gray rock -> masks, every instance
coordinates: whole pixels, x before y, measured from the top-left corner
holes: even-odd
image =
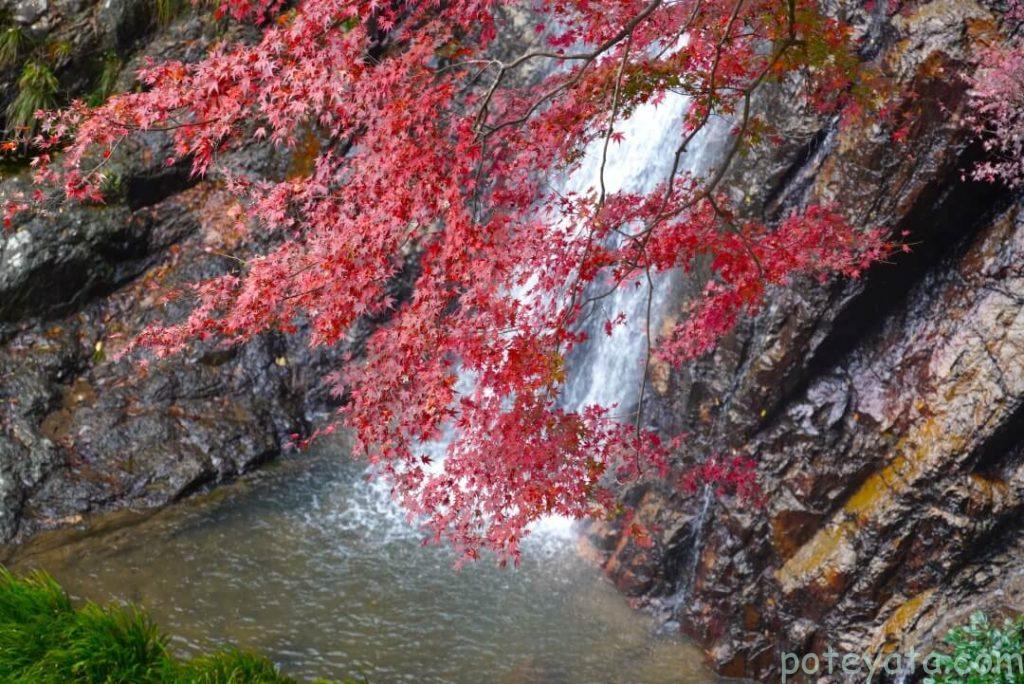
[[[14,3],[11,14],[12,19],[16,22],[23,25],[30,25],[34,23],[44,15],[49,10],[49,4],[48,0],[21,0],[18,2]]]

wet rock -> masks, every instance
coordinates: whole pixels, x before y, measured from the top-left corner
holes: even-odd
[[[266,236],[238,233],[231,216],[237,202],[215,177],[198,182],[186,163],[167,167],[171,141],[166,134],[155,133],[132,139],[119,147],[104,165],[110,181],[105,205],[62,209],[26,215],[0,237],[0,543],[23,540],[42,529],[80,523],[90,514],[119,508],[159,506],[243,473],[278,455],[293,433],[307,433],[313,415],[321,416],[334,405],[320,380],[330,370],[336,370],[344,349],[310,350],[301,337],[265,336],[240,349],[200,344],[180,357],[141,368],[136,359],[117,359],[125,342],[153,321],[172,321],[188,312],[187,301],[160,302],[174,288],[228,271],[237,263],[218,254],[230,252],[240,257],[268,248]],[[121,87],[131,87],[131,73],[148,58],[193,60],[205,54],[216,28],[198,16],[185,16],[143,42],[152,25],[135,25],[139,3],[83,3],[76,11],[64,4],[54,36],[95,15],[100,20],[72,48],[95,52],[97,43],[135,51],[122,73]],[[223,161],[233,172],[275,179],[288,174],[291,160],[266,145],[229,151]],[[4,191],[25,189],[25,178],[0,179]]]
[[[58,463],[59,455],[51,442],[41,436],[23,421],[9,419],[0,435],[0,539],[12,539],[19,528],[21,514],[27,492],[38,485],[49,471]]]
[[[127,209],[117,208],[112,210],[62,213],[53,220],[49,218],[33,220],[22,226],[0,244],[0,322],[14,322],[28,315],[46,315],[74,308],[77,302],[101,289],[115,286],[120,278],[134,275],[125,262],[131,250],[141,249],[145,228],[141,221],[131,222]]]
[[[48,0],[22,0],[16,3],[11,10],[11,18],[16,22],[23,25],[30,25],[34,23],[47,12],[49,5]]]
[[[343,350],[312,350],[298,337],[264,336],[241,348],[198,345],[181,356],[140,368],[136,359],[117,359],[118,350],[149,323],[185,315],[188,304],[157,305],[162,295],[177,287],[226,271],[236,263],[218,254],[229,250],[240,257],[264,246],[233,232],[226,217],[235,200],[215,182],[206,182],[134,211],[130,205],[75,209],[57,217],[56,225],[30,219],[2,242],[0,282],[8,338],[0,350],[0,464],[0,541],[21,540],[38,530],[80,521],[83,515],[114,508],[159,506],[247,471],[278,454],[293,433],[307,431],[312,414],[327,410],[331,403],[319,380],[335,368]],[[230,163],[272,176],[284,166],[277,156],[244,149]]]
[[[677,596],[672,618],[707,648],[712,661],[724,672],[767,680],[776,679],[782,651],[822,653],[826,647],[857,652],[931,645],[953,613],[962,618],[977,602],[995,607],[1024,586],[1020,573],[1003,570],[1020,565],[1024,426],[1024,374],[1018,361],[1024,344],[1024,204],[1000,188],[964,181],[961,173],[979,158],[957,120],[965,88],[956,74],[969,66],[971,51],[995,24],[989,8],[970,2],[940,1],[908,5],[896,17],[864,20],[863,29],[872,32],[872,57],[905,89],[915,91],[913,126],[904,147],[894,146],[885,127],[871,122],[841,128],[792,108],[783,91],[764,94],[762,101],[805,148],[768,150],[732,179],[734,190],[760,216],[771,219],[794,207],[837,198],[863,225],[886,225],[915,244],[913,252],[872,270],[860,282],[794,288],[776,293],[758,316],[746,322],[709,357],[681,370],[661,373],[659,396],[649,413],[660,429],[691,435],[676,465],[681,470],[710,453],[735,450],[756,455],[768,504],[760,509],[727,498],[714,501],[711,522],[699,538],[679,534],[643,551],[602,531],[611,577],[650,576],[644,597]],[[661,506],[648,506],[638,518],[656,528],[678,526],[696,515],[701,501],[664,484],[644,485],[659,490]]]

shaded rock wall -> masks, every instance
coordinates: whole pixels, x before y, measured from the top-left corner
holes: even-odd
[[[112,185],[105,206],[67,208],[25,216],[0,237],[0,543],[22,540],[41,529],[77,523],[91,513],[117,508],[161,505],[245,471],[278,454],[292,433],[308,431],[309,419],[331,405],[319,380],[328,369],[336,369],[344,349],[311,351],[301,337],[267,335],[242,348],[226,349],[209,343],[143,370],[135,361],[113,360],[123,344],[153,320],[173,320],[187,311],[187,301],[160,306],[160,298],[178,286],[226,271],[274,238],[233,230],[238,202],[216,181],[190,179],[187,167],[166,167],[169,141],[163,135],[151,135],[118,147],[108,166]],[[60,70],[62,82],[91,88],[88,59],[93,50],[118,47],[126,62],[121,86],[130,88],[132,75],[145,57],[197,59],[226,28],[202,17],[188,16],[159,29],[132,2],[66,5],[42,2],[43,11],[27,24],[42,35],[59,36],[78,29],[73,49],[80,58]],[[279,179],[299,170],[304,160],[255,149],[230,152],[223,161],[235,171]],[[5,192],[25,186],[25,178],[18,174],[0,181]],[[13,15],[21,17],[24,3],[15,4]]]
[[[1024,434],[1024,254],[1024,203],[999,187],[962,180],[979,155],[959,121],[974,49],[991,36],[999,17],[981,4],[959,0],[903,4],[895,15],[862,15],[859,24],[868,39],[865,55],[911,95],[899,106],[911,125],[906,143],[892,142],[892,126],[871,122],[842,127],[792,109],[784,91],[768,94],[761,103],[789,129],[794,145],[763,153],[733,178],[734,188],[760,216],[771,218],[808,203],[837,200],[855,221],[889,226],[914,248],[852,283],[804,284],[774,295],[768,305],[705,360],[681,370],[658,369],[656,426],[692,435],[680,468],[714,453],[756,453],[767,502],[763,509],[727,499],[711,500],[709,515],[701,515],[704,496],[681,493],[672,482],[639,484],[622,495],[638,506],[640,519],[657,529],[655,548],[640,549],[609,525],[594,530],[595,543],[605,552],[607,571],[622,589],[646,599],[705,646],[714,665],[725,673],[773,680],[782,651],[823,652],[826,647],[868,653],[930,642],[980,603],[1005,609],[1020,592],[1017,581],[1024,486],[1020,444]]]

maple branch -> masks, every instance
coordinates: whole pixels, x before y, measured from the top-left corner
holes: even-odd
[[[494,80],[484,95],[479,108],[474,127],[480,135],[489,135],[505,127],[518,125],[528,120],[543,103],[579,82],[585,69],[598,57],[632,34],[636,27],[648,17],[662,4],[662,0],[652,0],[644,9],[623,26],[621,30],[592,51],[567,55],[549,51],[537,50],[526,53],[508,64],[502,63]],[[491,103],[499,85],[509,72],[530,60],[538,57],[545,57],[560,61],[584,61],[583,66],[577,70],[576,77],[559,87],[554,89],[533,103],[524,116],[493,128],[487,126],[486,121]],[[490,129],[484,134],[485,127]]]
[[[683,140],[677,148],[675,152],[672,168],[669,175],[663,199],[663,208],[666,206],[674,190],[674,185],[681,161],[690,144],[699,132],[707,125],[713,108],[708,105],[701,121]],[[745,0],[738,0],[734,6],[722,37],[717,45],[713,62],[709,77],[708,98],[712,98],[715,92],[717,75],[722,53],[743,5]]]
[[[92,111],[80,105],[56,124],[74,127],[74,141],[64,156],[66,195],[90,199],[97,188],[78,186],[96,143],[111,145],[151,121],[153,130],[173,130],[177,153],[203,172],[227,144],[246,139],[250,116],[260,119],[252,137],[292,145],[311,123],[318,129],[315,166],[295,177],[231,185],[249,193],[248,218],[270,228],[271,237],[246,246],[267,253],[215,277],[190,291],[198,300],[186,321],[148,329],[137,344],[165,355],[212,334],[240,341],[305,320],[312,345],[350,344],[360,359],[327,378],[358,441],[409,508],[424,517],[434,538],[450,540],[469,558],[485,547],[513,557],[531,521],[552,512],[579,517],[611,504],[610,475],[632,478],[668,464],[669,448],[655,438],[645,402],[656,399],[659,358],[674,365],[704,354],[765,298],[761,282],[809,274],[853,273],[879,258],[878,238],[853,228],[836,210],[810,207],[770,228],[742,214],[720,189],[762,123],[752,112],[754,91],[777,74],[812,65],[808,83],[832,88],[847,62],[827,60],[847,29],[825,17],[821,48],[790,56],[797,41],[796,0],[648,0],[539,3],[561,35],[508,61],[494,60],[504,4],[490,0],[304,0],[288,24],[267,27],[258,43],[220,49],[205,61],[150,71],[147,89]],[[585,340],[592,322],[616,307],[607,298],[629,288],[636,311],[612,311],[606,325],[625,326],[627,334],[646,336],[635,406],[564,406],[565,350]],[[678,119],[656,188],[614,187],[611,147],[626,130],[621,120],[677,91],[690,97],[690,108]],[[662,271],[698,262],[705,253],[720,257],[711,274],[726,287],[707,291],[690,316],[662,341],[656,315]],[[697,135],[727,116],[733,137],[722,142],[720,167],[687,171]],[[458,430],[441,473],[424,467],[422,440],[437,438],[448,424]],[[578,173],[586,188],[548,188],[562,173]],[[816,31],[815,0],[800,0],[801,21]],[[472,390],[455,387],[460,375],[472,379]],[[249,0],[223,0],[241,13]],[[340,17],[356,21],[341,34]]]
[[[639,446],[642,428],[641,427],[644,409],[645,393],[648,382],[652,352],[652,346],[651,323],[654,286],[649,263],[645,268],[645,273],[648,286],[645,316],[645,356],[643,364],[643,370],[638,395],[638,399],[635,423],[635,437],[637,441],[636,454],[636,462],[639,474],[640,470]]]
[[[616,78],[612,101],[612,109],[602,151],[602,159],[599,172],[600,190],[600,196],[594,211],[594,219],[589,228],[585,247],[580,263],[585,263],[593,245],[594,234],[597,229],[596,223],[607,198],[605,175],[609,146],[620,105],[621,85],[632,42],[632,33],[627,40]],[[575,307],[577,295],[583,291],[578,287],[581,274],[578,270],[573,284],[568,291],[571,293],[569,305],[566,307],[564,316],[568,316]],[[617,290],[618,284],[610,292]]]
[[[629,55],[632,42],[632,34],[630,34],[626,42],[616,77],[614,87],[612,101],[612,109],[603,145],[601,162],[599,171],[600,195],[595,212],[595,218],[599,213],[605,202],[607,195],[605,179],[605,172],[607,163],[609,146],[613,133],[615,121],[619,112],[621,88],[624,71],[629,59]]]
[[[648,226],[638,233],[631,235],[633,239],[643,239],[643,245],[647,242],[655,227],[664,220],[695,206],[698,202],[709,198],[724,178],[741,146],[749,125],[752,96],[779,62],[786,51],[799,43],[795,34],[795,0],[787,0],[788,8],[788,37],[774,53],[771,59],[754,80],[741,91],[743,100],[741,120],[729,149],[709,182],[702,186],[701,191],[685,204],[671,212],[667,211],[682,158],[694,138],[708,123],[712,111],[709,106],[700,122],[684,139],[677,148],[662,202],[662,208]],[[714,84],[722,50],[744,0],[739,0],[734,7],[727,30],[718,45],[710,76],[711,92],[715,89]]]
[[[720,208],[714,195],[709,195],[708,200],[715,214],[720,217],[726,226],[741,242],[749,256],[750,256],[763,280],[765,275],[765,271],[762,263],[755,251],[748,236],[734,223],[731,217]]]

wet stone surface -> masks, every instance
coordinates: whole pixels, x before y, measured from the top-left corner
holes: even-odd
[[[894,145],[883,126],[834,127],[787,108],[784,93],[766,96],[762,104],[779,115],[805,149],[774,149],[732,180],[754,211],[770,217],[794,207],[837,198],[864,225],[887,225],[915,248],[855,282],[822,288],[808,284],[777,293],[757,317],[745,323],[709,357],[687,368],[662,372],[654,419],[665,431],[690,433],[689,445],[677,462],[680,471],[710,454],[736,450],[756,456],[768,503],[762,509],[726,498],[714,501],[709,516],[700,516],[701,498],[664,483],[645,483],[624,494],[625,500],[642,501],[639,518],[659,530],[653,549],[641,549],[606,525],[594,531],[611,578],[700,640],[723,673],[769,679],[777,676],[781,652],[823,652],[827,646],[861,653],[928,645],[979,604],[1006,609],[1015,604],[1004,597],[1020,591],[1019,573],[998,571],[1019,565],[1024,476],[1020,447],[1024,431],[1024,312],[1024,206],[999,188],[962,181],[962,171],[977,157],[951,111],[963,103],[963,85],[952,75],[994,20],[987,8],[971,2],[915,3],[879,29],[878,62],[920,98],[914,126],[905,145]]]

